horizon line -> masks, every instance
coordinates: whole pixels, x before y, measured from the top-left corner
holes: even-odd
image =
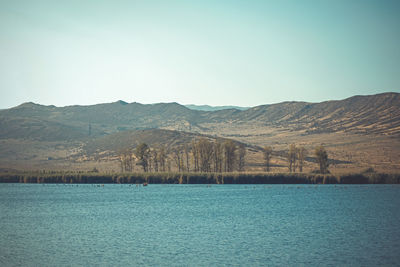
[[[313,104],[326,102],[333,101],[340,101],[355,97],[377,96],[387,94],[400,94],[400,92],[388,91],[380,93],[372,94],[359,94],[340,99],[332,99],[320,101],[319,102],[299,100],[287,100],[279,102],[270,103],[262,104],[251,106],[246,106],[227,104],[220,105],[198,104],[188,103],[190,104],[185,104],[174,101],[168,102],[159,102],[147,103],[132,101],[134,102],[128,102],[121,99],[115,101],[107,102],[103,102],[92,104],[71,104],[67,105],[59,106],[52,104],[47,105],[31,101],[26,102],[22,102],[22,103],[15,106],[10,107],[6,108],[0,108],[0,110],[5,110],[15,108],[27,104],[31,104],[49,107],[55,107],[59,108],[77,106],[92,106],[96,105],[109,104],[121,102],[127,104],[127,105],[132,104],[148,105],[165,104],[176,104],[187,107],[191,105],[194,106],[207,106],[213,108],[226,107],[230,107],[234,108],[236,107],[249,109],[260,106],[272,105],[291,102],[298,103],[308,103]]]

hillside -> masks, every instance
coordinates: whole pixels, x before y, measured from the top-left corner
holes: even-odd
[[[222,109],[214,111],[193,110],[177,103],[163,103],[153,104],[127,103],[122,101],[86,106],[68,106],[64,107],[46,106],[33,103],[25,103],[10,109],[0,110],[0,168],[25,168],[69,166],[79,158],[86,162],[90,161],[90,154],[96,152],[115,151],[125,146],[144,142],[154,145],[164,144],[173,146],[185,143],[194,138],[205,135],[209,138],[230,138],[254,147],[272,146],[278,157],[274,164],[283,168],[285,151],[290,143],[303,144],[311,153],[316,145],[324,144],[336,164],[331,167],[340,170],[357,169],[369,167],[393,171],[400,170],[400,93],[387,93],[376,95],[351,97],[343,100],[327,101],[319,103],[289,102],[253,107],[246,110],[232,109]],[[259,165],[263,162],[261,152],[255,152],[249,156],[249,161]],[[81,164],[79,168],[86,168],[86,164]]]
[[[99,136],[126,130],[154,128],[162,128],[192,132],[207,133],[214,132],[208,128],[207,124],[232,123],[238,124],[249,123],[278,127],[287,127],[299,130],[307,130],[307,133],[336,132],[349,132],[371,134],[400,135],[400,93],[387,93],[370,96],[356,96],[343,100],[317,103],[295,102],[285,102],[277,104],[258,106],[247,110],[227,109],[212,111],[193,110],[176,103],[161,103],[148,105],[118,101],[113,103],[88,106],[71,106],[63,107],[47,106],[31,103],[26,103],[10,109],[0,111],[0,121],[1,125],[0,138],[5,138],[22,136],[37,139],[66,140],[70,138],[83,138],[89,136],[89,124],[91,129],[90,135]],[[29,134],[22,134],[31,123],[36,127],[30,127]]]
[[[136,103],[127,103],[122,101],[118,101],[113,103],[88,106],[71,106],[63,107],[47,106],[31,103],[25,103],[10,109],[0,111],[0,118],[5,118],[9,120],[13,120],[17,119],[41,121],[43,125],[51,127],[51,123],[55,122],[64,126],[73,128],[80,133],[81,137],[85,137],[89,136],[89,124],[91,129],[90,136],[99,136],[126,130],[134,129],[157,128],[170,125],[182,121],[187,121],[196,122],[197,112],[176,103],[170,103],[166,104],[162,103],[147,105]],[[45,135],[45,129],[42,127],[33,130],[32,137],[35,138],[36,136]],[[13,132],[1,132],[0,138],[5,138],[13,136]],[[65,140],[65,135],[55,135],[51,139],[60,140]],[[14,132],[19,131],[15,127]]]
[[[218,138],[200,134],[169,130],[159,129],[148,129],[146,130],[132,130],[120,132],[97,138],[87,141],[84,146],[85,152],[89,154],[93,153],[96,151],[111,151],[116,152],[128,148],[133,148],[141,143],[145,143],[152,147],[157,147],[164,146],[169,150],[186,145],[191,145],[192,141],[202,138],[206,138],[214,143],[217,139],[222,142],[229,139],[223,138]],[[254,148],[253,146],[247,145],[248,148]],[[236,141],[238,146],[241,143]]]
[[[400,94],[396,93],[386,93],[382,94],[369,96],[355,96],[344,100],[336,101],[329,101],[318,103],[296,102],[286,102],[270,105],[258,106],[245,111],[233,113],[231,118],[236,122],[262,122],[270,125],[287,126],[291,126],[298,129],[307,129],[308,133],[323,132],[337,132],[346,131],[369,134],[374,133],[392,135],[400,135]]]

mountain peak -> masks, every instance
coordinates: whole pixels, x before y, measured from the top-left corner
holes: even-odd
[[[37,104],[33,102],[25,102],[16,107],[29,107],[38,106],[42,106],[39,104]]]
[[[119,100],[114,103],[118,104],[123,105],[127,105],[130,104],[122,100]]]

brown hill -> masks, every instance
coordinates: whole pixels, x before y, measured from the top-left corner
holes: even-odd
[[[347,170],[349,167],[362,168],[369,166],[386,170],[400,170],[400,93],[386,93],[369,96],[356,96],[343,100],[316,103],[296,102],[285,102],[277,104],[258,106],[246,110],[228,109],[213,111],[192,110],[176,103],[163,103],[148,105],[118,101],[113,103],[88,106],[69,106],[65,107],[45,106],[32,103],[26,103],[10,109],[0,110],[0,167],[42,166],[46,169],[57,164],[71,169],[67,159],[84,158],[84,154],[113,151],[142,142],[155,146],[165,144],[171,147],[185,143],[200,136],[230,138],[254,146],[272,145],[279,160],[274,164],[284,166],[285,151],[290,143],[302,144],[312,153],[314,146],[324,143],[335,163],[339,163],[331,168]],[[249,156],[249,161],[261,164],[263,155],[254,153]],[[84,163],[78,168],[87,168]],[[34,165],[33,160],[38,160]]]
[[[197,112],[176,103],[162,103],[149,105],[145,105],[137,103],[126,103],[122,101],[112,103],[87,106],[71,106],[63,107],[47,106],[31,103],[25,103],[14,108],[0,111],[0,117],[8,120],[23,119],[25,122],[30,120],[38,123],[39,121],[48,128],[51,127],[53,122],[66,127],[70,127],[79,132],[81,138],[89,136],[89,126],[91,136],[99,136],[126,130],[134,129],[157,128],[174,124],[178,121],[189,121],[196,122]],[[7,138],[12,136],[19,131],[18,127],[13,127],[13,131],[0,132],[0,138]],[[33,130],[31,137],[35,139],[41,135],[46,136],[43,126]],[[65,140],[64,134],[59,135],[55,132],[51,139],[58,140]],[[77,134],[75,138],[79,138]]]
[[[136,103],[127,103],[122,101],[106,104],[101,104],[89,106],[69,106],[65,107],[45,106],[32,103],[26,103],[10,109],[0,111],[0,116],[3,129],[0,133],[0,138],[18,137],[22,136],[36,139],[65,140],[69,138],[83,138],[89,136],[89,124],[91,129],[91,136],[99,136],[126,130],[153,128],[163,128],[206,133],[210,132],[206,124],[231,123],[251,123],[283,127],[292,127],[297,130],[304,129],[309,133],[334,132],[372,133],[390,135],[400,135],[400,93],[387,93],[370,96],[356,96],[343,100],[317,103],[295,102],[288,102],[254,107],[247,110],[230,109],[215,111],[204,111],[192,110],[176,103],[163,103],[147,105]],[[30,123],[37,125],[29,130],[29,134],[21,134],[27,128]]]
[[[372,133],[394,135],[400,134],[400,94],[396,93],[387,93],[369,96],[355,96],[344,100],[334,101],[329,101],[318,103],[294,102],[287,102],[276,104],[255,107],[245,111],[235,112],[230,115],[235,122],[262,122],[268,125],[289,126],[302,129],[307,129],[308,133],[325,132],[332,132],[347,131],[361,133]]]

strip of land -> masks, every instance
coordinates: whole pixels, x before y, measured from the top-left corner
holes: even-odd
[[[0,183],[53,183],[84,184],[140,184],[144,183],[155,184],[400,184],[400,174],[370,173],[346,174],[339,175],[304,173],[205,173],[122,173],[118,174],[86,173],[70,173],[66,172],[36,173],[27,172],[23,173],[4,173],[0,174]]]

